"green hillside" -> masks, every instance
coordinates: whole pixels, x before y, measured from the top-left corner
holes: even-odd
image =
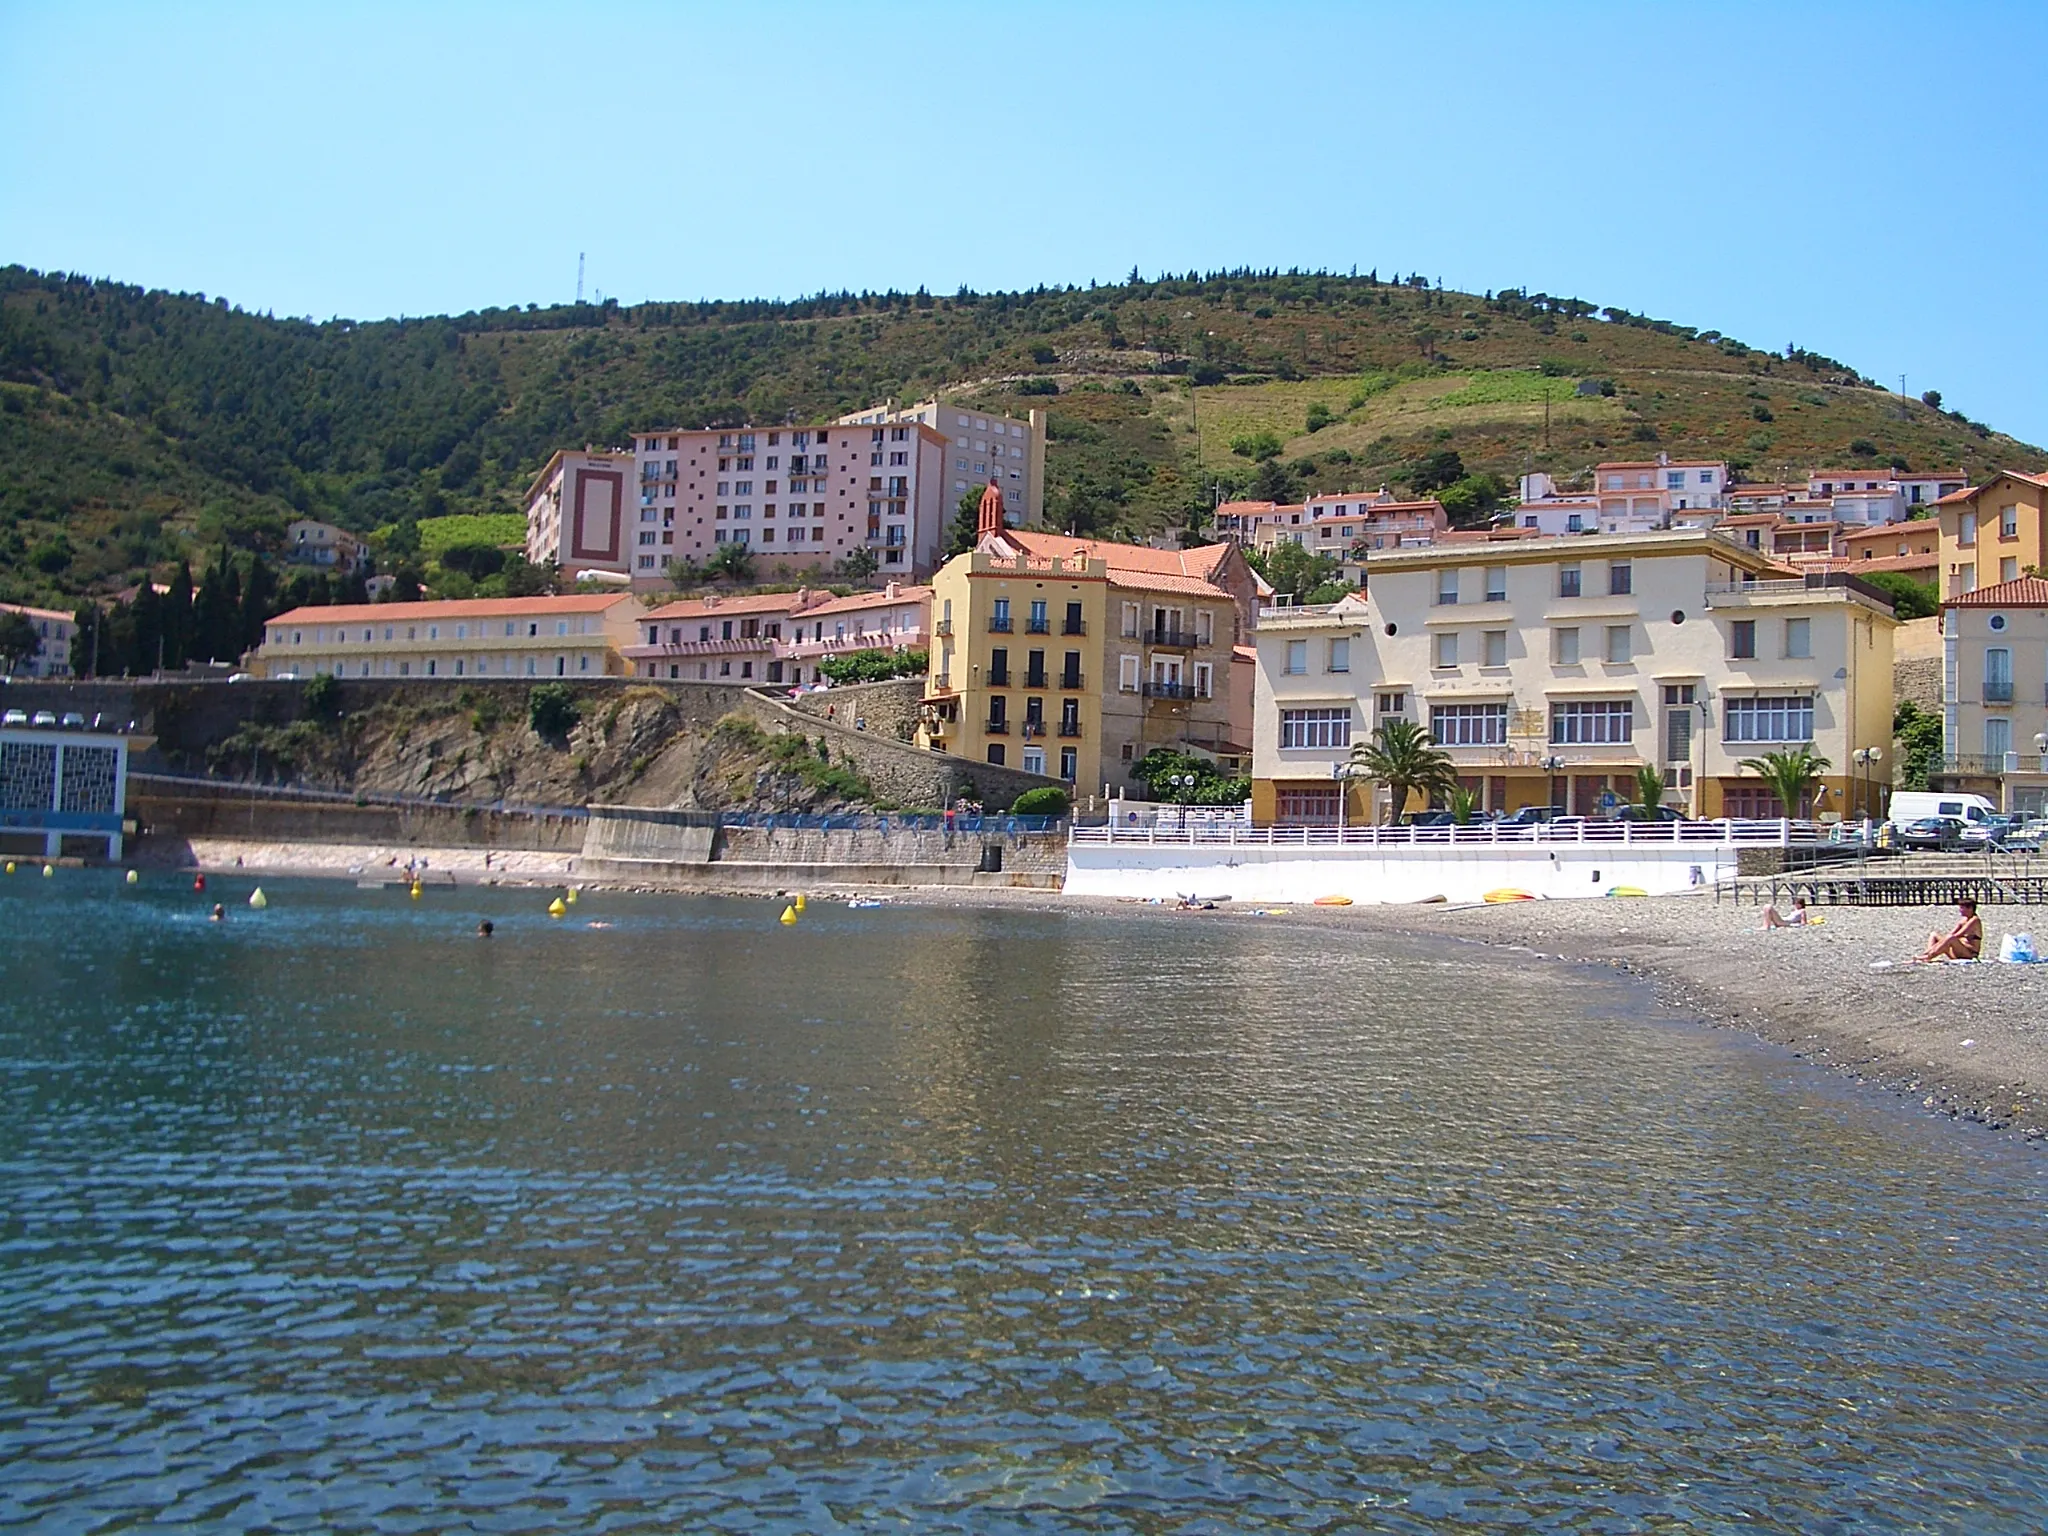
[[[794,302],[564,306],[368,324],[274,320],[201,295],[177,295],[14,268],[0,269],[0,596],[55,598],[125,585],[221,544],[274,549],[290,517],[312,513],[411,550],[423,520],[512,514],[531,475],[557,446],[624,442],[635,428],[814,419],[879,400],[955,389],[995,409],[1050,409],[1049,506],[1059,524],[1089,531],[1147,533],[1196,521],[1218,495],[1435,483],[1454,452],[1458,471],[1511,478],[1530,467],[1572,477],[1602,457],[1727,456],[1757,479],[1831,465],[2041,469],[2048,453],[1875,386],[1844,364],[1809,354],[1759,352],[1720,335],[1537,294],[1467,295],[1364,277],[1249,272],[993,295],[835,294]]]

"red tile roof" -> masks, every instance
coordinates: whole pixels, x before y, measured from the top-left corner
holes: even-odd
[[[519,618],[602,613],[619,603],[633,601],[628,594],[617,592],[544,597],[424,601],[420,602],[313,606],[297,608],[277,615],[268,623],[316,623],[412,620]]]
[[[1942,607],[2025,607],[2048,608],[2048,578],[2024,576],[1949,598]]]
[[[824,594],[813,590],[799,589],[795,591],[735,597],[710,596],[676,601],[649,611],[644,617],[650,619],[662,619],[808,611]]]

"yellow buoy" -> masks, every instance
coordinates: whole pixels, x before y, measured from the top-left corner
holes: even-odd
[[[579,890],[573,886],[567,889],[564,899],[568,905],[576,905],[579,899]]]
[[[807,900],[804,894],[800,893],[795,897],[794,904],[794,909],[799,914],[804,913],[807,909]]]
[[[263,910],[267,908],[267,898],[261,888],[257,887],[252,893],[248,900],[248,904],[252,909]]]
[[[42,876],[48,879],[54,875],[54,869],[52,865],[46,863],[42,867]]]
[[[565,915],[567,910],[566,904],[560,896],[551,901],[547,909],[548,914],[553,918],[559,919]]]
[[[795,925],[798,920],[798,915],[794,906],[786,906],[781,914],[779,921],[784,925]]]
[[[419,899],[422,895],[423,887],[418,881],[414,881],[409,888],[409,896],[415,900]]]
[[[132,885],[139,883],[139,872],[132,869],[127,871],[125,879],[127,884]]]
[[[5,874],[12,876],[16,871],[16,866],[15,862],[10,860],[5,863]]]

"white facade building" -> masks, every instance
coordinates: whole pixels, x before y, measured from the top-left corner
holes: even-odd
[[[998,415],[934,398],[911,406],[881,405],[839,418],[839,424],[866,426],[919,423],[946,435],[945,478],[954,506],[961,496],[979,486],[998,481],[1015,526],[1037,528],[1043,525],[1045,468],[1046,412],[1033,409],[1026,419]]]

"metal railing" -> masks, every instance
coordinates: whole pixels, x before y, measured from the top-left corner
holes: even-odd
[[[1986,703],[2010,703],[2013,698],[2013,684],[2010,678],[2002,679],[1985,678],[1982,687],[1982,701]]]
[[[1011,618],[1004,616],[996,616],[989,619],[989,632],[994,633],[1011,633],[1013,629],[1013,622]]]
[[[1148,644],[1169,648],[1187,649],[1196,647],[1199,643],[1195,630],[1189,629],[1155,627],[1146,637]]]
[[[1238,824],[1170,830],[1153,828],[1075,827],[1070,837],[1074,843],[1245,844],[1254,845],[1392,847],[1578,843],[1582,844],[1664,846],[1680,845],[1811,846],[1827,842],[1827,832],[1813,823],[1781,820],[1724,819],[1711,821],[1631,822],[1578,821],[1554,825],[1509,826],[1497,823],[1435,826],[1376,826],[1290,825],[1247,828]]]
[[[1197,696],[1194,685],[1185,683],[1157,682],[1147,681],[1142,686],[1143,696],[1148,699],[1191,700]]]
[[[236,799],[246,797],[285,802],[489,812],[572,819],[588,819],[589,808],[502,800],[485,801],[434,795],[416,795],[379,791],[327,791],[308,787],[186,775],[130,772],[126,780],[131,792],[141,790],[164,794],[205,792],[209,797]]]
[[[1063,622],[1061,632],[1062,636],[1081,636],[1086,634],[1085,620],[1069,619]]]

